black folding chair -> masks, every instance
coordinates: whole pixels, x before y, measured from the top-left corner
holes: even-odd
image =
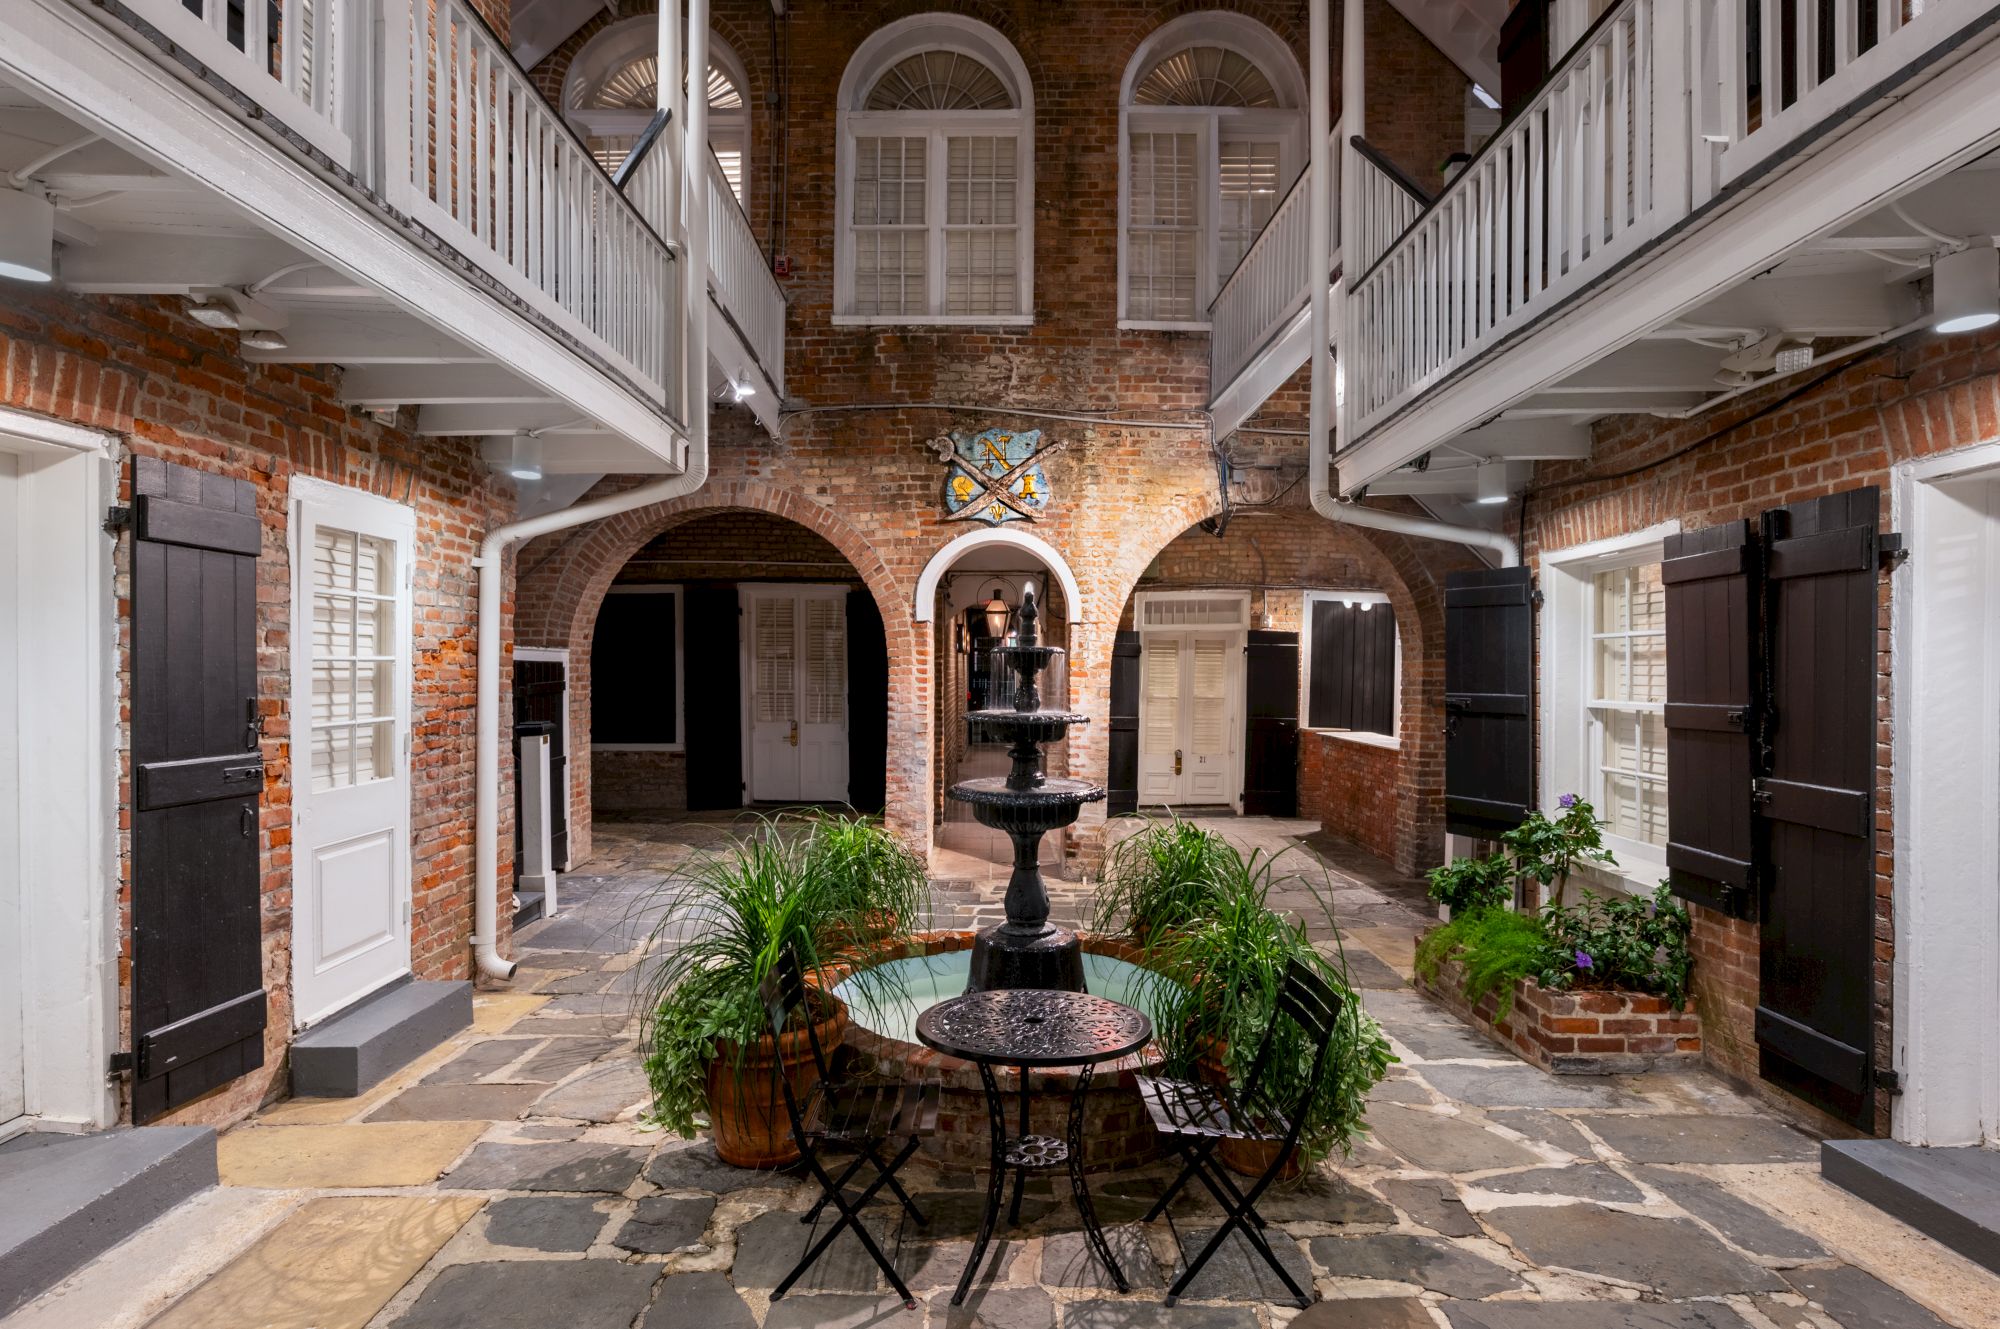
[[[1156,1131],[1172,1140],[1185,1165],[1145,1217],[1148,1222],[1158,1218],[1191,1179],[1201,1181],[1224,1211],[1226,1219],[1170,1289],[1164,1303],[1172,1307],[1232,1232],[1239,1229],[1276,1273],[1302,1309],[1312,1303],[1273,1251],[1264,1235],[1265,1221],[1256,1211],[1256,1202],[1283,1171],[1302,1130],[1303,1115],[1326,1069],[1343,1005],[1343,998],[1325,979],[1297,960],[1291,961],[1278,995],[1274,1017],[1268,1024],[1238,1096],[1225,1087],[1156,1077],[1137,1077],[1137,1084]],[[1291,1019],[1316,1046],[1310,1073],[1295,1103],[1274,1104],[1262,1085],[1280,1017]],[[1277,1145],[1270,1165],[1245,1193],[1239,1189],[1215,1156],[1220,1144],[1231,1139]]]
[[[819,1080],[802,1105],[787,1076],[778,1074],[794,1138],[807,1165],[821,1187],[821,1197],[800,1220],[813,1225],[829,1203],[840,1215],[832,1228],[810,1245],[797,1265],[772,1292],[773,1302],[781,1298],[846,1229],[851,1228],[909,1309],[917,1304],[892,1264],[860,1220],[860,1212],[883,1186],[888,1186],[911,1218],[924,1227],[929,1221],[894,1176],[925,1138],[936,1132],[940,1097],[939,1086],[877,1078],[835,1078],[809,1015],[803,1019]],[[788,949],[761,986],[760,994],[775,1038],[783,1036],[797,1012],[806,1006],[807,990],[798,957]],[[855,1150],[855,1157],[836,1180],[818,1158],[822,1146]],[[851,1199],[845,1188],[864,1162],[874,1165],[876,1176]],[[893,1140],[905,1141],[899,1151],[885,1163],[881,1152]]]

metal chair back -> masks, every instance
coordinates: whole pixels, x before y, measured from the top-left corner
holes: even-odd
[[[1294,958],[1289,963],[1274,1003],[1273,1017],[1267,1024],[1245,1078],[1240,1100],[1244,1109],[1287,1121],[1286,1146],[1295,1145],[1302,1128],[1305,1110],[1320,1085],[1339,1026],[1344,1000],[1336,988],[1304,962]],[[1279,1028],[1279,1015],[1290,1019],[1306,1034],[1314,1049],[1312,1066],[1295,1102],[1278,1105],[1263,1085]]]

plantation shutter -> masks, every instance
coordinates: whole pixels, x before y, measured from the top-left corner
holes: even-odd
[[[1666,537],[1661,573],[1666,596],[1668,805],[1669,819],[1666,859],[1674,892],[1685,899],[1741,917],[1754,916],[1756,901],[1753,879],[1754,837],[1751,791],[1758,724],[1754,692],[1759,636],[1757,578],[1758,543],[1747,520]]]
[[[1448,574],[1446,585],[1445,634],[1446,769],[1445,774],[1447,829],[1456,833],[1492,837],[1524,820],[1534,799],[1532,742],[1533,618],[1531,573],[1525,566]]]
[[[1224,138],[1219,145],[1218,176],[1217,281],[1224,282],[1235,271],[1255,240],[1274,215],[1282,195],[1280,143],[1274,140],[1248,140]]]
[[[1138,805],[1139,710],[1141,642],[1138,632],[1120,632],[1115,635],[1110,682],[1110,723],[1108,749],[1107,814],[1113,816],[1135,812]]]
[[[1200,138],[1194,133],[1133,133],[1129,149],[1129,223],[1127,241],[1127,317],[1136,320],[1188,321],[1197,315],[1198,248],[1201,233],[1197,205],[1198,186],[1197,153]]]
[[[1770,870],[1763,906],[1760,996],[1755,1025],[1766,1077],[1785,1083],[1851,1120],[1866,1120],[1873,1037],[1876,929],[1873,802],[1876,762],[1879,490],[1870,487],[1779,508],[1763,515],[1768,565],[1771,703],[1768,773],[1756,786],[1757,806],[1766,824]]]

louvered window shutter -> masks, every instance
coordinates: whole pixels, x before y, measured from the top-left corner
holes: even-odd
[[[1455,833],[1491,837],[1523,820],[1534,800],[1532,732],[1533,618],[1531,573],[1525,566],[1449,574],[1446,581],[1445,676],[1447,723],[1445,780],[1447,828]]]
[[[1666,537],[1661,573],[1666,597],[1667,661],[1665,721],[1667,729],[1669,835],[1666,857],[1674,892],[1683,898],[1742,917],[1754,916],[1756,899],[1751,870],[1755,856],[1751,793],[1757,720],[1754,691],[1759,637],[1757,580],[1758,540],[1746,520]]]

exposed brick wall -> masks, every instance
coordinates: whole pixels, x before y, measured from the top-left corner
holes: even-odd
[[[1319,819],[1323,830],[1349,840],[1394,864],[1399,872],[1414,874],[1434,865],[1441,856],[1442,839],[1434,825],[1422,825],[1412,804],[1414,791],[1405,775],[1402,751],[1324,731],[1301,730],[1299,815]]]
[[[130,457],[149,456],[254,483],[265,537],[258,568],[259,633],[257,655],[266,775],[261,816],[263,962],[270,1002],[265,1066],[174,1114],[176,1122],[228,1122],[285,1087],[291,1024],[292,861],[291,568],[288,551],[288,485],[295,475],[312,476],[375,493],[415,507],[417,517],[413,686],[412,962],[420,978],[466,978],[471,920],[475,591],[468,564],[486,527],[512,515],[512,496],[487,478],[468,450],[374,424],[337,403],[331,375],[294,366],[245,364],[237,355],[233,336],[202,328],[167,300],[80,297],[14,288],[0,311],[0,403],[114,432],[121,438],[121,489],[129,502]],[[115,558],[121,808],[129,809],[130,581],[131,537],[122,535]],[[119,848],[120,1046],[130,1047],[129,999],[132,973],[129,818],[121,818]],[[502,789],[502,881],[511,873],[511,786]]]
[[[1671,1008],[1664,998],[1634,992],[1547,990],[1529,978],[1512,983],[1512,1003],[1504,1017],[1500,1015],[1501,992],[1488,993],[1476,1005],[1465,997],[1463,968],[1448,961],[1440,967],[1435,984],[1419,977],[1418,987],[1535,1065],[1560,1074],[1633,1074],[1697,1059],[1702,1052],[1702,1022],[1696,1012]]]
[[[1883,529],[1889,529],[1891,467],[2000,437],[2000,332],[1944,337],[1921,333],[1847,363],[1743,398],[1701,418],[1676,424],[1635,416],[1601,423],[1593,460],[1544,467],[1528,497],[1525,556],[1536,564],[1543,553],[1679,520],[1685,530],[1757,515],[1774,506],[1871,484],[1883,488]],[[1757,968],[1754,935],[1706,911],[1696,911],[1696,953],[1714,962],[1718,972],[1697,977],[1697,996],[1707,1020],[1708,1057],[1718,1066],[1744,1076],[1755,1075],[1754,1004]],[[1876,817],[1876,1064],[1893,1067],[1894,823],[1889,617],[1890,579],[1884,576],[1879,590]],[[1886,1134],[1890,1099],[1878,1094],[1875,1128]]]
[[[691,521],[640,549],[615,577],[617,584],[763,580],[859,583],[861,579],[841,552],[821,536],[793,522],[761,512],[733,511],[708,514]]]

